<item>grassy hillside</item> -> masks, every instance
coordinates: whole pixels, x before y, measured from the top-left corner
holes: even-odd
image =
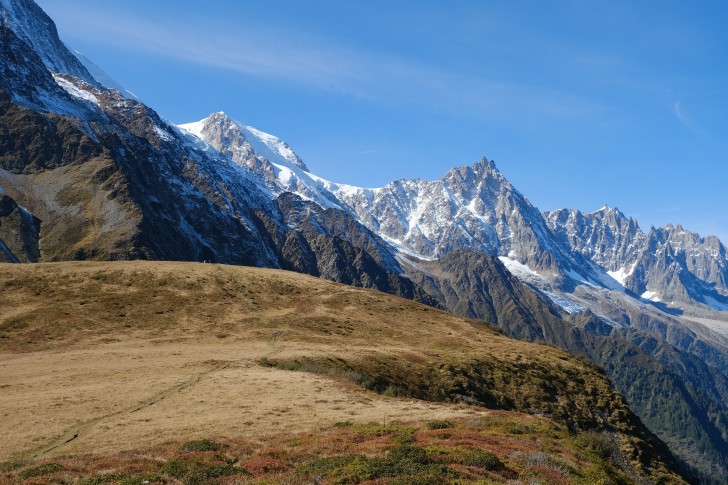
[[[526,480],[538,473],[556,474],[546,480],[564,483],[636,483],[640,476],[663,482],[680,482],[665,446],[649,434],[600,371],[584,361],[553,348],[512,340],[486,325],[390,296],[288,272],[192,263],[120,262],[0,265],[0,406],[5,436],[0,442],[0,459],[7,480],[75,480],[105,473],[96,483],[134,481],[134,477],[151,476],[170,482],[201,483],[219,473],[221,482],[242,483],[266,479],[305,484],[317,477],[329,483],[406,479],[420,484],[426,475],[435,480]],[[215,450],[183,451],[185,441],[212,438],[217,442]],[[249,464],[255,457],[271,455],[270,448],[280,448],[272,458],[279,465],[268,467]],[[447,422],[446,432],[428,428],[433,421]],[[488,456],[488,466],[481,466],[476,456]]]

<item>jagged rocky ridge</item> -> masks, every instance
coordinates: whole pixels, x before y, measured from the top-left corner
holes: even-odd
[[[492,162],[485,159],[471,166],[455,168],[436,181],[398,180],[378,189],[369,189],[334,183],[313,175],[297,155],[282,141],[233,120],[220,111],[201,121],[181,126],[244,166],[265,176],[268,186],[278,191],[290,191],[324,206],[349,210],[365,225],[392,245],[395,251],[421,259],[435,259],[455,250],[464,249],[496,255],[541,274],[558,289],[568,292],[575,286],[585,283],[613,290],[622,287],[654,301],[661,294],[664,300],[688,304],[704,304],[714,309],[723,310],[728,291],[728,263],[725,248],[717,238],[710,236],[703,239],[678,227],[657,228],[644,235],[636,221],[608,209],[589,214],[565,210],[542,214],[504,178]]]
[[[702,237],[679,226],[668,225],[664,228],[651,228],[646,234],[632,218],[628,218],[616,208],[605,207],[593,213],[586,213],[576,210],[559,210],[544,215],[555,234],[575,251],[583,255],[607,271],[626,288],[643,297],[654,301],[673,302],[686,304],[701,303],[714,308],[724,310],[728,309],[728,258],[725,247],[716,236]]]
[[[406,253],[422,259],[436,258],[455,250],[464,249],[515,258],[537,269],[567,271],[577,267],[585,267],[591,272],[595,270],[580,255],[572,253],[566,245],[554,239],[548,226],[538,210],[504,178],[493,162],[484,159],[472,166],[453,169],[442,178],[432,182],[420,180],[398,180],[378,189],[369,189],[331,182],[311,174],[298,156],[282,141],[231,119],[221,111],[201,121],[179,126],[184,130],[192,133],[241,165],[263,175],[273,190],[290,191],[326,207],[334,207],[352,212],[362,223],[388,241],[395,251]]]
[[[617,271],[558,233],[554,226],[487,161],[451,171],[439,181],[399,180],[379,189],[367,189],[329,182],[310,173],[301,159],[282,141],[217,113],[201,122],[176,129],[143,104],[74,75],[71,68],[44,60],[49,55],[36,35],[21,40],[4,12],[0,37],[0,185],[5,191],[0,222],[1,257],[9,261],[140,258],[222,262],[289,269],[412,298],[499,324],[511,335],[553,343],[601,364],[641,418],[687,462],[712,477],[725,478],[728,435],[725,338],[629,294],[607,271]],[[631,258],[629,242],[616,252]],[[17,9],[33,2],[14,2]]]

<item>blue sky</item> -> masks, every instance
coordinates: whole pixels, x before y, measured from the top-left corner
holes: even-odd
[[[592,212],[607,203],[638,219],[643,229],[672,222],[728,241],[727,181],[728,169],[728,1],[561,1],[453,2],[229,1],[37,0],[57,23],[61,37],[173,123],[196,121],[219,109],[239,120],[285,139],[318,175],[340,182],[375,187],[397,178],[436,179],[452,167],[474,163],[484,155],[493,160],[510,181],[543,211],[569,206]]]

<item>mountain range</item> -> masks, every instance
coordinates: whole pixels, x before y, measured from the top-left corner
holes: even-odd
[[[643,231],[637,222],[608,206],[590,214],[572,208],[542,213],[486,157],[472,165],[452,169],[437,181],[397,180],[375,190],[332,182],[315,175],[284,141],[217,112],[198,122],[175,126],[95,70],[93,76],[82,61],[60,41],[52,20],[31,0],[0,0],[0,262],[142,259],[212,262],[292,270],[352,285],[375,289],[497,324],[513,337],[551,343],[599,364],[636,413],[704,483],[728,481],[728,259],[724,244],[714,236],[702,237],[675,225]]]

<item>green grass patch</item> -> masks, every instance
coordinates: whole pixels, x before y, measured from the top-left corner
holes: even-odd
[[[499,458],[494,454],[488,451],[479,449],[465,449],[460,454],[461,464],[469,466],[475,466],[483,468],[487,470],[494,470],[502,468],[503,464]]]
[[[505,464],[494,454],[485,450],[474,448],[455,447],[438,445],[432,445],[423,448],[427,454],[429,462],[448,464],[459,464],[469,466],[478,467],[492,471],[503,469]]]
[[[20,463],[14,462],[0,462],[0,473],[4,473],[13,471],[23,467],[24,465]]]
[[[396,478],[409,480],[401,483],[442,483],[457,475],[455,471],[442,464],[429,463],[425,448],[406,445],[400,445],[391,449],[385,457],[376,457],[372,458],[360,455],[346,455],[315,460],[298,467],[297,472],[315,480],[330,478],[337,484],[357,483],[382,478]]]
[[[353,431],[358,434],[370,435],[378,437],[385,436],[394,436],[406,434],[411,434],[415,432],[416,428],[412,427],[396,425],[384,426],[386,425],[368,424],[362,424],[353,426]]]
[[[611,437],[607,434],[594,431],[581,432],[575,437],[574,442],[578,447],[591,453],[600,459],[606,461],[612,459],[615,455],[619,453],[618,447]]]
[[[505,426],[505,433],[512,435],[527,435],[534,434],[535,430],[530,426],[525,424],[519,423],[510,423]]]
[[[115,483],[125,479],[130,478],[130,476],[126,474],[121,474],[107,473],[88,478],[80,481],[78,485],[100,485],[110,483]]]
[[[119,480],[118,485],[142,485],[154,483],[166,483],[166,481],[163,477],[156,475],[146,475],[142,476],[132,476]]]
[[[109,483],[113,483],[117,485],[142,485],[154,483],[166,483],[165,479],[157,475],[132,476],[127,474],[119,474],[109,473],[88,478],[80,481],[78,485],[100,485]]]
[[[186,485],[198,485],[207,483],[211,480],[217,478],[235,475],[251,475],[248,471],[230,464],[213,464],[191,461],[171,460],[161,467],[160,472],[180,480]]]
[[[205,439],[201,440],[195,440],[184,443],[181,449],[185,452],[210,452],[219,451],[223,446],[213,440]]]
[[[412,444],[416,442],[416,437],[414,436],[414,432],[404,432],[397,435],[394,439],[395,443],[402,445]]]
[[[342,455],[340,456],[334,456],[313,460],[300,465],[297,469],[297,473],[315,477],[322,477],[327,476],[339,469],[351,463],[361,456],[355,455]]]
[[[26,480],[30,478],[39,477],[49,475],[63,470],[64,469],[62,465],[55,463],[47,463],[26,469],[19,473],[18,478],[22,481]]]
[[[182,478],[188,470],[189,466],[188,464],[177,460],[172,460],[167,462],[161,467],[160,472],[167,475],[171,476],[175,478]]]
[[[446,420],[436,420],[428,423],[427,424],[427,428],[431,430],[446,429],[453,428],[454,424],[450,421]]]

